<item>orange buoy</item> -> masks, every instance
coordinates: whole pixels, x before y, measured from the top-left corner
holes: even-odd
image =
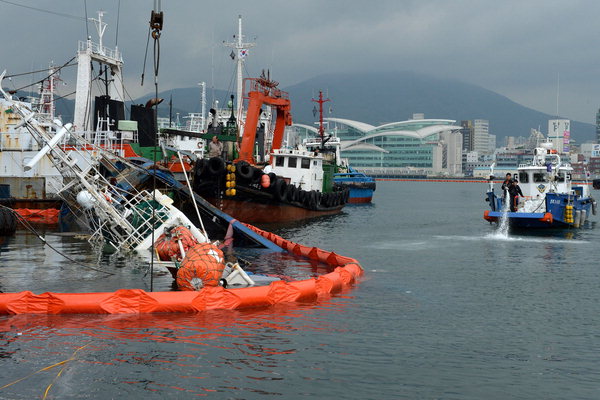
[[[263,174],[261,178],[261,186],[264,188],[268,188],[270,185],[270,178],[268,174]]]
[[[182,247],[185,254],[191,248],[198,243],[197,241],[189,229],[183,226],[178,226],[160,236],[155,243],[155,248],[160,260],[165,261],[172,261],[174,258],[177,262],[183,260],[183,254],[181,253]],[[181,248],[179,243],[179,242],[181,242]]]
[[[186,290],[190,291],[199,290],[205,286],[218,286],[220,280],[225,266],[223,252],[214,245],[210,243],[200,243],[189,249],[186,254],[177,273],[177,285],[180,290]]]

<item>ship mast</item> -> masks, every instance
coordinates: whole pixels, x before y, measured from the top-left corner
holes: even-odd
[[[330,101],[330,99],[323,99],[323,94],[321,90],[319,92],[319,97],[317,100],[313,99],[311,101],[319,104],[319,135],[321,139],[322,145],[324,144],[324,132],[323,111],[323,103]]]
[[[255,46],[255,43],[248,42],[244,42],[244,36],[242,32],[242,16],[238,15],[238,31],[237,38],[235,34],[233,38],[238,40],[231,42],[224,42],[225,46],[229,47],[236,50],[235,54],[232,49],[232,58],[236,59],[237,69],[237,93],[236,104],[238,125],[242,126],[241,123],[243,115],[243,68],[246,56],[248,55],[248,49]]]
[[[95,23],[99,40],[99,43],[93,43],[90,36],[85,42],[80,41],[78,46],[77,61],[78,65],[74,117],[74,123],[76,131],[87,131],[90,127],[90,116],[93,114],[91,110],[91,90],[92,76],[91,65],[92,61],[96,61],[109,67],[112,79],[109,85],[109,94],[112,99],[120,101],[124,101],[124,92],[122,76],[122,70],[123,62],[121,54],[117,48],[113,49],[108,48],[103,45],[103,37],[107,24],[103,21],[104,11],[98,11],[98,19],[89,18]]]

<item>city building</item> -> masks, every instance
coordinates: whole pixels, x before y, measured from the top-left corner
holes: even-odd
[[[489,154],[493,154],[495,152],[497,144],[496,135],[489,134],[488,139],[488,152]]]
[[[600,108],[599,110],[596,114],[596,142],[599,143],[600,143]]]
[[[553,144],[553,148],[557,150],[561,154],[570,152],[570,120],[566,119],[555,119],[548,121],[548,138]]]
[[[462,148],[463,140],[460,131],[463,127],[455,125],[455,120],[435,119],[425,119],[422,114],[415,114],[411,120],[389,123],[377,126],[353,120],[337,118],[324,118],[328,125],[327,132],[335,133],[341,140],[342,157],[347,158],[351,166],[356,169],[372,175],[402,176],[407,175],[462,175]],[[314,136],[316,131],[314,127],[299,124],[295,124],[296,132],[302,137]]]
[[[473,122],[469,120],[464,120],[460,122],[462,127],[461,131],[463,142],[462,146],[463,152],[472,152],[474,149],[474,145],[473,141],[474,137],[474,133]]]
[[[481,154],[489,154],[489,120],[477,119],[473,121],[473,136],[474,134],[473,143],[473,150]]]

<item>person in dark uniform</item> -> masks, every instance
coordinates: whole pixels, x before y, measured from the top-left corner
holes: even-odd
[[[508,189],[510,188],[512,179],[511,173],[507,173],[501,187],[503,193]]]
[[[517,196],[519,196],[523,197],[523,194],[517,180],[513,179],[511,185],[509,188],[510,208],[510,212],[515,212],[517,208]]]
[[[502,196],[504,204],[510,201],[510,197],[509,196],[508,191],[510,188],[512,182],[512,178],[511,173],[507,173],[501,187],[502,192]]]

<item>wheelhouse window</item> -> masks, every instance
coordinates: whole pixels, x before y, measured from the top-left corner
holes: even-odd
[[[528,183],[529,181],[529,177],[528,173],[523,171],[519,173],[519,181],[522,183]]]
[[[291,168],[296,168],[297,166],[297,158],[295,157],[289,157],[288,160],[288,167]]]
[[[533,178],[535,183],[537,183],[548,182],[547,175],[546,173],[534,173]]]
[[[301,161],[301,168],[305,169],[309,169],[310,167],[310,159],[308,158],[302,158]]]
[[[275,165],[279,167],[283,167],[284,165],[284,157],[279,156],[275,158]]]
[[[556,178],[558,182],[565,182],[565,174],[564,172],[560,172],[557,176]]]

